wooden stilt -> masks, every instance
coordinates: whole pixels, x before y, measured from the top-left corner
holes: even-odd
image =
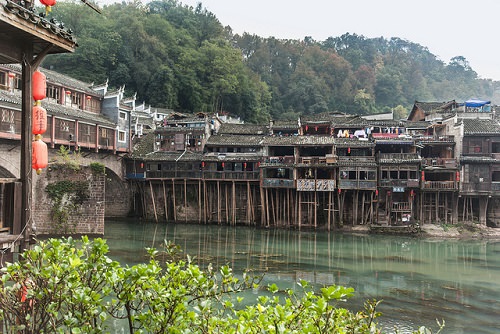
[[[185,223],[187,223],[188,212],[187,197],[187,181],[188,180],[184,179],[184,207]]]
[[[201,223],[202,217],[202,192],[201,181],[199,178],[198,183],[198,223]]]
[[[163,179],[162,181],[163,192],[164,202],[165,219],[168,223],[168,209],[167,194],[165,185],[165,181]]]
[[[172,179],[172,184],[173,202],[173,211],[174,221],[176,224],[177,220],[177,210],[176,197],[175,180],[176,179]]]
[[[149,181],[151,194],[153,210],[154,212],[155,222],[158,223],[158,219],[156,209],[155,201],[155,197],[153,188],[151,180]]]

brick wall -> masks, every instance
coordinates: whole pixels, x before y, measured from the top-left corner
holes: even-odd
[[[80,167],[80,170],[75,171],[59,166],[53,166],[43,171],[41,175],[33,175],[33,223],[36,229],[36,235],[61,235],[66,234],[89,235],[104,235],[105,196],[105,189],[106,177],[103,175],[94,175],[89,167]],[[73,209],[69,211],[69,217],[66,226],[58,226],[53,221],[51,217],[51,211],[54,204],[46,192],[46,188],[48,184],[55,183],[62,180],[73,181],[82,181],[88,184],[88,199]]]

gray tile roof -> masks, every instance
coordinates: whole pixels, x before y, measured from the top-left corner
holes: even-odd
[[[242,146],[250,147],[261,146],[263,142],[263,136],[251,135],[244,135],[222,134],[212,135],[207,141],[206,146],[229,146],[233,147],[235,146],[244,147]]]
[[[267,135],[269,132],[269,127],[265,125],[244,124],[230,123],[222,123],[218,131],[218,134],[246,135]]]
[[[462,120],[464,127],[464,135],[500,135],[500,127],[499,123],[495,120],[477,119],[464,119]]]
[[[157,152],[152,152],[142,157],[143,161],[168,161],[172,162],[197,161],[201,161],[203,158],[203,153],[199,152],[183,151],[174,152],[160,151],[155,151]]]
[[[85,111],[84,110],[67,107],[63,105],[51,102],[47,100],[42,100],[41,105],[46,109],[48,114],[63,117],[67,117],[72,119],[88,121],[98,124],[108,126],[114,127],[116,124],[101,115]],[[0,90],[0,100],[15,105],[20,109],[21,107],[21,91],[16,91],[13,93],[7,92],[9,91]]]

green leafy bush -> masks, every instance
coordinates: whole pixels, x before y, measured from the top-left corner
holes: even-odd
[[[88,240],[87,236],[78,241],[71,239],[51,239],[39,242],[34,248],[23,253],[20,261],[8,265],[2,269],[2,285],[0,289],[0,318],[3,322],[5,333],[98,333],[109,332],[110,319],[120,319],[128,325],[129,333],[379,333],[375,319],[380,315],[376,310],[378,302],[367,300],[364,310],[354,313],[338,306],[354,293],[353,289],[339,286],[324,287],[317,293],[304,281],[299,282],[303,291],[297,292],[291,290],[281,291],[274,285],[269,286],[266,293],[258,297],[255,303],[244,302],[237,292],[247,289],[256,289],[262,278],[244,273],[242,278],[237,278],[229,267],[224,266],[216,270],[210,266],[204,270],[194,264],[189,256],[184,260],[177,257],[177,247],[167,243],[165,252],[149,249],[150,262],[125,267],[107,257],[108,246],[103,239]],[[159,255],[167,255],[170,259],[163,263],[158,262]],[[428,333],[426,329],[419,329],[419,333]]]

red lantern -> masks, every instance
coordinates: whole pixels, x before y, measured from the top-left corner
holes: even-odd
[[[205,168],[205,163],[204,160],[201,164],[202,168]]]
[[[56,4],[56,0],[40,0],[41,3],[46,6],[46,14],[51,11],[51,7],[55,5]]]
[[[32,79],[32,91],[33,99],[36,101],[43,100],[46,96],[46,77],[43,73],[39,71],[35,71],[33,74]]]
[[[421,180],[424,181],[425,181],[425,174],[423,170],[421,173]]]
[[[144,168],[144,164],[142,161],[140,164],[140,168],[143,169]]]
[[[41,140],[41,136],[37,135],[34,140],[32,144],[32,168],[35,169],[37,174],[40,174],[42,169],[47,167],[48,163],[48,149],[46,144]]]
[[[16,73],[10,72],[9,71],[8,77],[12,79],[15,78],[16,75],[14,74]]]
[[[223,161],[222,163],[222,168],[224,168],[225,167],[225,163]]]
[[[45,133],[47,128],[47,113],[45,109],[38,104],[33,107],[32,116],[32,133],[36,135]]]
[[[375,196],[378,196],[378,192],[379,194],[378,190],[379,189],[375,190]]]
[[[245,162],[244,161],[243,166],[243,167],[245,171],[247,167],[247,163]]]
[[[457,182],[460,181],[460,173],[458,170],[456,173],[456,180]]]
[[[351,149],[349,146],[347,152],[349,154],[351,153]]]

